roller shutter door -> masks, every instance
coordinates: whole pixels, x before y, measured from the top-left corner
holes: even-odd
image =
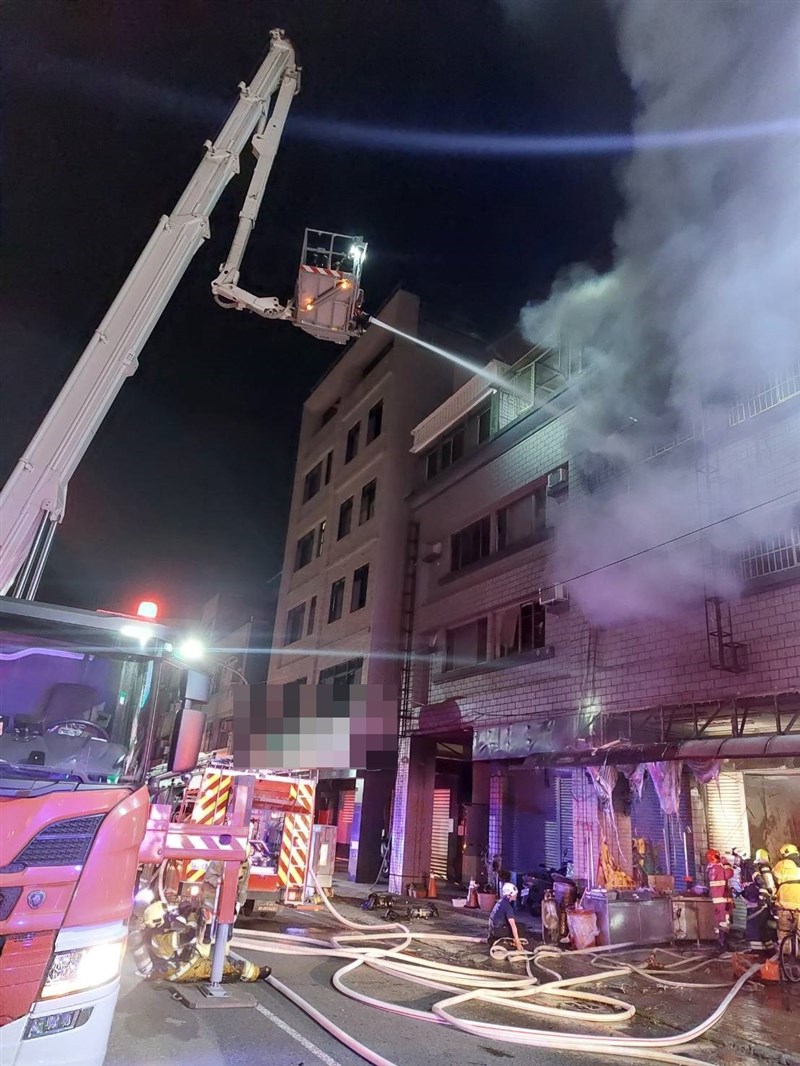
[[[433,811],[431,849],[431,872],[436,878],[446,879],[448,875],[448,858],[451,812],[451,789],[435,789],[433,797]]]
[[[339,807],[337,823],[337,845],[349,845],[350,839],[351,827],[354,815],[355,805],[355,789],[351,789],[340,792]]]
[[[728,854],[734,848],[745,854],[750,854],[750,842],[743,774],[736,772],[720,774],[717,780],[705,785],[706,791],[709,847]]]

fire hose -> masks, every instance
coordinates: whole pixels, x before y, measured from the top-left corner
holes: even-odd
[[[318,891],[327,908],[340,925],[357,932],[340,934],[323,941],[285,933],[237,933],[231,946],[270,954],[335,958],[345,962],[332,976],[332,985],[350,999],[414,1020],[447,1025],[474,1036],[527,1046],[670,1063],[680,1066],[709,1066],[703,1061],[670,1051],[697,1040],[718,1022],[747,981],[760,969],[760,962],[750,967],[733,985],[685,983],[680,978],[712,960],[685,959],[665,965],[664,972],[676,975],[673,981],[622,959],[615,967],[569,979],[544,965],[544,959],[586,956],[593,967],[603,965],[603,955],[610,951],[630,952],[637,945],[625,944],[567,952],[543,944],[532,951],[508,950],[500,940],[491,949],[492,958],[525,962],[525,977],[420,958],[407,950],[415,941],[484,943],[482,938],[413,932],[400,923],[363,924],[351,921],[338,912],[322,890]],[[664,985],[729,989],[714,1013],[688,1031],[660,1038],[572,1033],[466,1019],[453,1012],[469,1003],[490,1005],[556,1020],[602,1025],[617,1024],[630,1020],[636,1014],[636,1006],[619,999],[583,990],[579,986],[635,974]],[[364,966],[413,984],[448,994],[425,1011],[382,1000],[350,987],[344,980]],[[272,975],[266,981],[357,1055],[375,1066],[395,1065],[351,1036]],[[532,971],[535,966],[553,978],[542,985]],[[388,947],[386,941],[400,941]]]

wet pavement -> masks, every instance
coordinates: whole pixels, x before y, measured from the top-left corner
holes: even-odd
[[[106,1066],[214,1066],[259,1063],[287,1066],[354,1066],[362,1061],[269,985],[247,986],[258,1002],[256,1010],[189,1010],[171,997],[169,988],[159,989],[135,978],[131,967],[126,976]],[[333,988],[330,980],[343,961],[275,955],[239,949],[255,961],[272,963],[276,976],[342,1028],[399,1066],[421,1066],[435,1059],[437,1066],[482,1066],[501,1059],[544,1066],[584,1066],[589,1062],[633,1061],[584,1053],[552,1051],[483,1039],[443,1026],[410,1020],[352,1001]],[[712,1066],[744,1066],[756,1062],[800,1066],[800,992],[788,987],[755,984],[746,985],[721,1021],[699,1040],[676,1049]],[[713,1014],[727,990],[695,987],[694,982],[733,983],[731,962],[713,959],[690,976],[693,988],[666,988],[629,973],[588,988],[635,1004],[637,1014],[628,1022],[606,1026],[569,1024],[573,1031],[653,1037],[681,1033]],[[427,1011],[447,994],[401,983],[397,978],[363,967],[347,978],[348,986],[380,999]],[[343,930],[325,910],[295,911],[283,908],[276,919],[241,923],[242,933],[288,932],[327,940]],[[490,961],[485,943],[444,942],[422,943],[413,950],[433,960],[524,975],[522,964]],[[444,887],[437,902],[440,918],[410,923],[415,931],[485,938],[487,915],[455,909],[449,901],[454,892]],[[337,880],[334,904],[349,920],[369,925],[383,921],[383,911],[365,912],[359,907],[369,888]],[[498,1023],[524,1024],[563,1033],[565,1025],[537,1015],[521,1019],[502,1006],[471,1004],[467,1013],[472,1018]],[[589,959],[565,953],[552,966],[567,977],[592,972]],[[634,959],[645,964],[650,953],[644,949]],[[697,953],[694,945],[680,953]],[[541,939],[531,931],[532,944]]]

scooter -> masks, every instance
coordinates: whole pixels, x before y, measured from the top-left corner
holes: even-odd
[[[551,893],[560,910],[573,905],[577,897],[577,884],[572,878],[572,863],[566,860],[559,869],[547,867],[544,863],[539,864],[542,873],[529,873],[523,875],[523,890],[520,901],[521,905],[529,910],[532,916],[540,917],[542,904],[547,892]]]

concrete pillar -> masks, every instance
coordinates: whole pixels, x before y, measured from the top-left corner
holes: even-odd
[[[348,862],[348,873],[351,881],[372,885],[377,879],[381,865],[381,842],[395,777],[394,770],[383,769],[365,773],[357,778],[354,813],[351,834],[351,841]]]
[[[427,737],[400,738],[392,827],[392,849],[389,886],[390,893],[403,894],[408,883],[427,883],[430,867],[434,786],[435,782],[435,741]]]

